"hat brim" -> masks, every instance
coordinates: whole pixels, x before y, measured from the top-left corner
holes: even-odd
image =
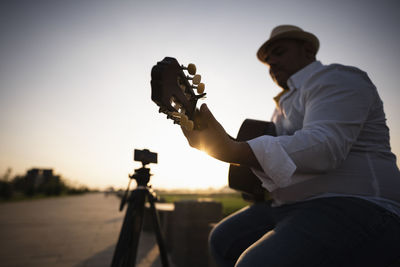
[[[257,57],[261,62],[265,63],[266,54],[265,52],[266,48],[272,44],[274,42],[278,40],[285,39],[289,39],[302,40],[310,42],[314,47],[315,49],[315,53],[317,53],[319,49],[319,41],[317,37],[313,34],[308,32],[302,31],[289,31],[279,34],[268,40],[261,46],[257,52]]]

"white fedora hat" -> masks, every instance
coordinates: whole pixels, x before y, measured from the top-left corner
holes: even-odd
[[[260,61],[265,62],[265,56],[266,58],[265,52],[266,48],[273,42],[280,39],[294,39],[307,41],[311,43],[314,47],[316,53],[319,48],[319,40],[314,34],[307,32],[303,30],[299,27],[292,25],[280,25],[276,27],[271,31],[270,38],[258,49],[257,56]]]

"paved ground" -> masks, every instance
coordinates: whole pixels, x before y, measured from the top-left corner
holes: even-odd
[[[0,204],[0,266],[14,267],[21,266],[25,267],[70,266],[75,267],[92,266],[101,267],[110,265],[124,216],[124,212],[119,212],[119,199],[112,195],[107,197],[103,194],[88,194],[81,196],[74,196],[19,202]],[[159,253],[153,233],[142,232],[137,266],[144,267],[160,267]]]

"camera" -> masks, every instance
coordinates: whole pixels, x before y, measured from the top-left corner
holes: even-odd
[[[157,153],[152,152],[147,149],[140,150],[136,149],[134,151],[134,161],[140,161],[144,165],[151,163],[157,163]]]

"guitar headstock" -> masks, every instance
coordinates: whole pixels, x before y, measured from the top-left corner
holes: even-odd
[[[158,65],[153,66],[151,73],[152,100],[160,107],[159,112],[167,113],[167,118],[172,119],[176,123],[181,125],[190,131],[195,127],[194,120],[196,110],[196,106],[198,99],[202,98],[206,95],[204,92],[204,84],[200,82],[202,77],[196,73],[196,67],[194,64],[190,64],[186,67],[180,65],[176,59],[171,57],[166,57],[161,61],[156,64]],[[197,94],[193,91],[196,90]]]

